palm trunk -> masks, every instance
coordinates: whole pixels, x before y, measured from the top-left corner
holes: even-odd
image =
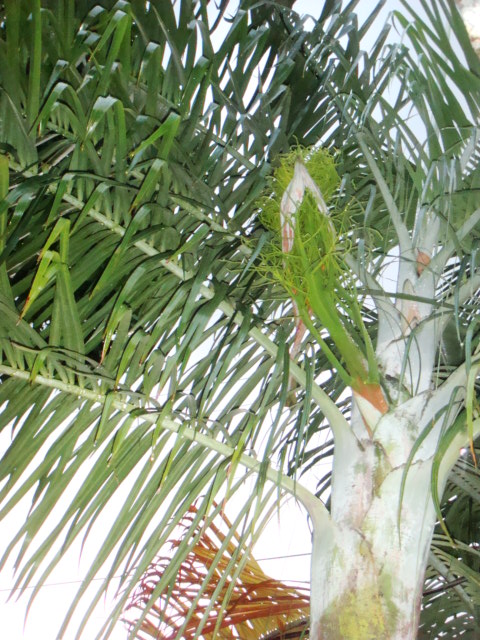
[[[396,459],[393,464],[387,448],[375,438],[369,442],[365,441],[354,451],[348,451],[343,458],[335,459],[334,478],[332,488],[332,510],[333,526],[326,538],[324,529],[314,530],[312,562],[311,619],[311,638],[315,640],[412,640],[416,638],[424,576],[435,519],[435,511],[431,497],[431,457],[425,460],[417,459],[407,472],[400,508],[400,499],[407,457],[400,465]],[[395,412],[382,418],[380,438],[398,435],[402,416]]]
[[[442,429],[452,422],[455,416],[441,411],[463,374],[461,370],[435,391],[429,388],[427,372],[421,368],[432,363],[433,340],[426,334],[423,339],[424,353],[417,360],[419,367],[411,370],[417,379],[426,381],[413,397],[391,399],[392,408],[384,415],[360,404],[354,407],[350,427],[352,436],[336,445],[333,470],[331,504],[331,528],[314,526],[311,578],[311,640],[413,640],[417,636],[423,582],[436,515],[432,497],[432,466]],[[388,362],[396,362],[385,353]]]
[[[442,412],[455,389],[465,381],[461,370],[436,390],[431,387],[437,341],[435,324],[431,320],[431,305],[403,298],[388,310],[383,299],[376,303],[379,313],[379,327],[376,357],[385,380],[392,381],[389,390],[389,410],[383,415],[367,401],[356,395],[347,444],[336,440],[332,481],[331,510],[332,525],[326,535],[324,528],[314,526],[311,578],[311,640],[414,640],[417,634],[424,577],[436,515],[432,497],[432,466],[442,429],[447,428],[455,419],[455,412]],[[397,290],[430,299],[435,295],[435,276],[416,267],[411,259],[400,262]],[[413,328],[415,332],[414,348],[408,340]],[[408,258],[413,251],[409,249],[404,251]]]

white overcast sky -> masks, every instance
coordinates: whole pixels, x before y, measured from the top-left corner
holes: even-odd
[[[10,565],[0,573],[0,613],[2,637],[9,640],[54,640],[64,615],[78,588],[82,573],[89,564],[88,552],[84,553],[80,562],[78,545],[50,578],[47,583],[41,590],[31,610],[25,628],[24,623],[27,598],[22,598],[19,602],[11,601],[6,603],[7,594],[14,582]],[[261,562],[263,569],[269,574],[279,579],[309,581],[309,569],[310,536],[305,514],[291,499],[288,507],[284,508],[280,517],[275,516],[263,534],[255,549],[255,557],[260,560],[266,558],[277,558]],[[106,600],[106,607],[98,607],[82,637],[85,640],[92,640],[101,625],[105,620],[109,602]],[[318,16],[323,5],[323,0],[297,0],[294,8],[300,13]],[[12,519],[2,525],[0,532],[0,549],[4,551],[19,522]],[[369,0],[360,0],[357,10],[361,22],[372,10],[373,3]],[[383,11],[386,18],[388,12],[401,6],[400,0],[388,0]],[[112,636],[112,640],[125,640],[127,634],[123,626],[118,624],[118,628]],[[61,640],[73,640],[76,625],[73,622],[70,632]],[[419,0],[411,0],[410,5],[419,6]],[[4,440],[0,440],[0,446],[7,444]],[[26,513],[22,509],[21,518]],[[380,20],[379,27],[384,23]]]

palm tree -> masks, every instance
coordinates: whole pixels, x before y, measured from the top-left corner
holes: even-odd
[[[186,612],[185,623],[203,606],[197,637],[216,609],[224,609],[266,519],[283,494],[294,495],[305,507],[313,527],[310,638],[409,638],[461,631],[478,632],[478,474],[473,463],[480,420],[477,416],[478,332],[479,134],[480,64],[452,0],[431,0],[418,15],[407,5],[391,19],[402,32],[402,44],[391,44],[385,27],[365,54],[362,43],[376,23],[378,9],[360,26],[351,3],[327,0],[311,31],[289,1],[257,2],[132,0],[8,0],[2,5],[0,60],[0,220],[0,425],[13,434],[0,466],[2,518],[30,495],[31,511],[2,557],[15,556],[20,590],[35,581],[32,598],[78,538],[95,532],[99,550],[58,637],[95,575],[105,575],[84,620],[101,597],[113,575],[122,574],[118,604],[98,636],[107,638],[138,584],[180,526],[183,534],[130,632],[133,638],[162,595],[166,606],[186,559],[232,497],[241,504]],[[308,472],[332,455],[334,472],[309,490]],[[234,548],[212,593],[210,578],[234,540]],[[104,517],[112,503],[119,504],[114,521]],[[243,490],[247,476],[255,478],[252,493]],[[419,617],[422,590],[425,594],[423,622]]]

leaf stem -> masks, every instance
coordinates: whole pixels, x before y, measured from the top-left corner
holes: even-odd
[[[283,474],[269,465],[265,472],[264,464],[252,456],[241,454],[238,458],[238,462],[246,468],[259,473],[264,473],[267,479],[276,484],[296,498],[305,506],[311,517],[324,524],[330,520],[330,515],[320,499],[293,479]],[[231,458],[235,453],[234,448],[204,434],[193,428],[179,424],[167,416],[161,416],[161,426],[165,429],[176,434],[181,438],[194,442],[227,458]],[[105,405],[107,395],[37,374],[34,383],[82,398],[94,403]],[[118,399],[110,391],[108,398],[110,409],[115,409],[127,413],[143,409],[140,405]],[[0,364],[0,373],[28,382],[32,379],[31,372],[19,370],[9,366]],[[139,417],[143,420],[153,425],[157,424],[159,413],[150,413],[144,412]]]

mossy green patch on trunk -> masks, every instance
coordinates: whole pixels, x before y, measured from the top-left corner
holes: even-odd
[[[385,610],[380,595],[375,587],[366,587],[359,591],[349,591],[334,601],[325,612],[320,623],[320,636],[314,640],[388,640],[390,633],[385,621]]]

